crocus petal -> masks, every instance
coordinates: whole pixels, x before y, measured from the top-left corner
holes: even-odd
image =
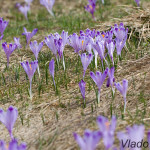
[[[127,144],[125,145],[124,145],[127,141],[128,143],[129,138],[128,134],[127,134],[123,132],[118,132],[117,135],[118,140],[119,138],[120,144],[120,150],[123,150],[127,148]]]
[[[26,5],[22,6],[23,5],[18,5],[19,10],[25,17],[27,21],[28,19],[28,13],[30,10],[30,5]]]
[[[42,42],[38,44],[36,40],[34,42],[30,42],[30,46],[29,44],[30,48],[34,54],[37,61],[38,58],[38,55],[40,51],[43,46],[43,42]]]
[[[80,137],[77,133],[74,133],[73,135],[76,141],[82,150],[85,150],[85,144],[82,138],[81,139],[81,135]]]
[[[77,134],[75,133],[73,134],[75,139],[79,146],[81,150],[95,150],[97,145],[100,140],[102,136],[101,132],[99,131],[95,131],[93,132],[88,129],[86,129],[84,133],[84,137],[82,138]]]
[[[0,111],[0,121],[5,125],[8,130],[10,134],[11,138],[13,138],[12,132],[13,128],[18,116],[18,111],[15,107],[11,106],[10,106],[7,111],[8,112],[4,112],[1,108]]]
[[[40,0],[41,5],[45,6],[49,13],[53,16],[54,16],[54,15],[52,11],[53,6],[55,2],[55,0]]]
[[[9,144],[9,150],[26,150],[27,147],[25,143],[20,143],[22,144],[18,145],[18,141],[15,139],[13,139]]]
[[[91,54],[90,53],[87,57],[86,53],[82,53],[84,54],[81,54],[80,58],[81,56],[81,60],[83,67],[84,72],[83,76],[84,78],[85,73],[87,69],[87,68],[91,62],[93,58],[93,55]]]
[[[111,123],[109,122],[107,118],[103,116],[99,116],[97,119],[97,123],[99,127],[101,132],[102,132],[103,141],[106,148],[107,149],[111,148],[113,146],[114,140],[114,134],[116,126],[116,117],[114,116],[112,116],[112,120]]]
[[[31,34],[31,32],[27,32],[26,28],[24,26],[24,33],[21,34],[26,36],[27,46],[29,44],[32,37],[37,33],[38,29],[34,29],[32,32]]]
[[[49,64],[49,70],[52,77],[54,78],[54,74],[55,66],[55,61],[52,59]]]
[[[6,145],[4,141],[0,140],[0,150],[7,150]]]
[[[18,38],[14,37],[15,44],[17,45],[17,49],[18,47],[19,49],[23,47],[21,46],[20,42],[20,38]]]
[[[8,21],[3,20],[3,18],[0,18],[0,32],[2,36],[5,30],[8,25]]]
[[[124,79],[123,78],[122,84],[123,82],[123,89],[124,93],[123,91],[124,95],[122,96],[126,97],[126,95],[128,87],[128,80]]]
[[[34,74],[36,70],[38,65],[38,61],[36,59],[35,61],[31,61],[30,65],[28,61],[24,62],[21,62],[21,64],[25,71],[28,76],[28,77],[30,81],[31,82]]]
[[[82,79],[79,83],[79,86],[83,99],[85,99],[85,88],[86,84]]]

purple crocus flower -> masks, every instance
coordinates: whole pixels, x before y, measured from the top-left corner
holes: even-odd
[[[32,79],[34,74],[36,70],[38,65],[38,61],[36,59],[35,61],[31,61],[30,65],[28,61],[24,62],[21,62],[21,64],[25,71],[28,76],[30,84],[30,89],[29,92],[31,100],[32,98]]]
[[[11,106],[7,109],[7,112],[4,112],[3,109],[0,109],[0,122],[2,122],[6,127],[9,132],[10,135],[13,140],[13,136],[12,132],[13,128],[18,116],[18,111],[15,107]]]
[[[58,36],[57,34],[58,40],[55,40],[55,44],[57,45],[58,52],[60,59],[62,58],[64,70],[65,70],[65,64],[63,52],[66,44],[68,43],[68,32],[66,32],[63,30],[60,37],[59,33]]]
[[[127,127],[126,130],[125,134],[124,132],[119,132],[118,131],[117,136],[120,142],[120,149],[123,150],[127,149],[128,148],[134,150],[139,150],[142,148],[138,148],[135,143],[141,142],[143,140],[144,136],[144,132],[145,128],[144,125],[133,125],[132,127]]]
[[[27,148],[26,143],[22,143],[19,145],[18,146],[18,141],[15,139],[13,139],[9,144],[8,148],[4,141],[0,141],[0,150],[26,150]]]
[[[119,27],[116,23],[114,26],[114,27],[113,31],[117,39],[119,39],[120,41],[124,41],[122,40],[126,39],[128,32],[128,27],[126,30],[123,23],[120,23]]]
[[[90,12],[92,14],[92,18],[95,20],[94,14],[96,6],[96,1],[98,0],[88,0],[88,5],[84,7],[86,11]]]
[[[97,86],[98,88],[98,103],[100,103],[100,91],[104,81],[108,73],[108,68],[106,68],[106,69],[103,73],[103,75],[101,72],[97,71],[95,75],[93,72],[90,72],[90,75],[93,80]]]
[[[115,80],[114,75],[115,67],[111,67],[113,68],[109,69],[108,74],[107,87],[111,86],[112,88],[113,96],[115,91],[113,88],[113,87]]]
[[[106,44],[107,50],[108,48],[108,53],[112,61],[113,65],[114,65],[113,57],[113,53],[115,49],[115,43],[112,39],[110,42],[109,40]]]
[[[25,6],[19,5],[18,4],[18,8],[21,13],[25,16],[26,20],[28,20],[28,13],[30,10],[30,6],[28,5],[23,5]]]
[[[4,141],[2,140],[0,140],[0,150],[6,150],[6,145]]]
[[[63,45],[65,46],[68,42],[68,32],[66,32],[63,30],[61,34],[61,37],[59,38],[62,38]]]
[[[111,124],[108,119],[103,116],[99,116],[97,119],[97,123],[99,127],[102,134],[102,136],[105,147],[107,150],[113,146],[114,140],[114,135],[117,122],[117,120],[115,116],[112,116],[112,119]]]
[[[136,3],[139,8],[140,5],[140,0],[135,0]]]
[[[93,42],[94,42],[93,38],[90,38],[90,40],[86,45],[86,50],[89,54],[92,53]]]
[[[102,64],[103,67],[103,61],[104,59],[108,67],[108,63],[107,60],[106,60],[104,55],[105,49],[104,41],[99,42],[101,41],[99,41],[95,41],[97,42],[93,44],[93,48],[97,51],[100,57]]]
[[[32,52],[34,53],[36,60],[38,60],[38,55],[43,46],[43,42],[42,42],[38,44],[36,40],[32,41],[34,42],[30,42],[30,45],[29,45]]]
[[[94,38],[95,38],[96,34],[96,32],[94,28],[92,32],[91,30],[91,37]]]
[[[97,31],[95,41],[98,42],[104,43],[105,46],[106,38],[108,38],[107,33],[103,32],[102,33],[99,31]]]
[[[97,42],[93,44],[93,48],[97,51],[101,59],[102,62],[105,57],[104,56],[105,49],[104,42],[98,42],[97,40]]]
[[[47,38],[46,36],[44,41],[46,44],[50,49],[55,56],[57,61],[58,57],[57,59],[57,46],[55,44],[55,38],[52,33],[51,36],[50,34]]]
[[[59,40],[55,39],[54,42],[55,44],[59,55],[60,59],[62,58],[63,54],[64,47],[62,38],[57,39]]]
[[[69,45],[74,49],[75,53],[79,53],[80,49],[79,42],[79,36],[75,33],[73,33],[73,34],[69,36],[68,41],[69,39]]]
[[[86,84],[82,79],[79,83],[79,87],[81,92],[82,98],[83,96],[84,103],[85,105],[85,88]]]
[[[0,18],[0,32],[2,36],[8,24],[8,21],[3,20],[3,18]]]
[[[2,47],[6,55],[7,59],[7,67],[9,67],[9,58],[12,53],[17,47],[17,45],[15,44],[11,44],[13,43],[7,44],[5,41],[2,45]]]
[[[49,13],[54,17],[54,14],[52,10],[53,6],[55,2],[55,0],[40,0],[41,5],[45,6]]]
[[[97,69],[97,59],[98,53],[93,46],[94,42],[93,38],[91,37],[88,44],[87,43],[86,50],[89,52],[87,53],[92,53],[92,48],[94,53],[95,59],[95,65]]]
[[[85,130],[83,139],[80,135],[76,134],[78,133],[73,133],[75,139],[79,146],[81,150],[95,150],[97,145],[99,142],[102,136],[102,135],[100,131],[93,131],[93,132],[87,129],[88,130]]]
[[[30,45],[29,45],[32,52],[34,53],[36,60],[38,60],[38,55],[40,51],[43,46],[43,42],[42,42],[38,44],[36,40],[32,42],[30,42]],[[40,78],[40,75],[39,64],[37,68],[39,76]]]
[[[116,37],[115,42],[116,40],[116,43],[117,55],[121,55],[121,52],[125,44],[127,39],[128,29],[127,27],[126,31],[123,23],[120,23],[119,27],[116,23],[114,26],[114,30],[113,31]]]
[[[68,43],[68,32],[62,31],[61,35],[60,35],[57,33],[53,34],[55,35],[51,34],[52,35],[48,36],[48,39],[46,36],[45,41],[46,45],[50,48],[56,57],[57,61],[58,64],[57,51],[59,55],[60,60],[61,58],[63,62],[64,71],[65,69],[65,64],[63,52],[66,44]]]
[[[79,36],[79,49],[83,51],[83,53],[86,49],[87,45],[90,41],[90,37],[89,37],[85,35],[81,35],[83,36]]]
[[[111,30],[106,32],[105,35],[105,41],[108,42],[113,41],[113,37],[114,33],[113,32],[113,28],[111,26]]]
[[[38,29],[34,29],[32,32],[28,32],[24,26],[24,33],[21,34],[26,36],[26,38],[27,46],[29,44],[32,37],[37,33]]]
[[[86,55],[86,53],[84,53],[80,55],[82,64],[83,66],[83,78],[84,78],[86,70],[87,70],[87,68],[91,62],[93,58],[93,55],[92,54]]]
[[[89,36],[93,38],[94,38],[96,33],[94,28],[93,31],[89,29],[86,29],[86,30],[85,34],[84,31],[80,30],[80,36],[81,36],[85,35],[83,36],[87,35],[85,36]]]
[[[53,79],[53,82],[56,90],[55,80],[54,79],[55,65],[55,61],[52,59],[49,64],[49,70],[51,75]]]
[[[62,49],[60,49],[60,53],[63,57],[63,53],[65,46],[68,42],[68,32],[66,32],[63,30],[59,39],[59,40],[62,39]]]
[[[124,99],[124,104],[125,102],[124,107],[124,112],[125,114],[126,104],[126,97],[128,86],[128,80],[124,79],[122,81],[122,85],[119,83],[115,83],[115,86],[117,89],[122,95]]]
[[[120,40],[116,38],[116,48],[118,57],[120,54],[121,56],[121,52],[124,46],[125,46],[126,40],[127,38],[122,41],[120,41]]]
[[[17,46],[18,49],[22,48],[22,45],[20,43],[20,38],[18,38],[14,37],[14,41]]]

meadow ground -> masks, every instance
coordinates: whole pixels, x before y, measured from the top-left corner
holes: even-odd
[[[14,51],[10,58],[10,68],[6,69],[6,59],[4,51],[0,49],[0,108],[7,109],[10,104],[18,108],[19,115],[13,131],[14,136],[20,141],[26,142],[29,150],[60,150],[79,149],[71,133],[76,132],[82,135],[85,129],[98,129],[96,122],[97,116],[102,115],[111,118],[112,113],[116,115],[118,119],[116,131],[125,130],[125,126],[144,123],[147,131],[150,127],[150,53],[150,2],[147,0],[143,0],[141,8],[137,8],[134,2],[127,0],[125,3],[123,0],[119,2],[116,0],[108,1],[103,5],[97,6],[95,14],[97,21],[93,21],[90,15],[84,11],[84,6],[87,4],[86,0],[57,0],[54,6],[54,10],[56,18],[51,17],[43,6],[40,5],[38,0],[35,0],[31,6],[31,10],[28,23],[15,7],[16,2],[22,2],[19,0],[6,0],[1,2],[0,17],[10,21],[5,33],[4,41],[13,42],[13,37],[21,37],[21,43],[25,46],[25,39],[22,35],[24,26],[30,31],[38,27],[38,32],[31,40],[43,41],[46,36],[56,32],[61,33],[62,30],[68,31],[69,34],[76,33],[87,28],[102,31],[108,30],[116,23],[123,22],[129,29],[129,34],[127,42],[122,54],[122,60],[118,62],[115,74],[115,81],[120,82],[124,79],[129,80],[129,86],[127,96],[127,110],[125,115],[123,115],[123,99],[117,90],[114,98],[112,101],[111,89],[103,85],[101,93],[101,99],[100,106],[97,106],[94,88],[96,88],[89,75],[90,70],[97,71],[91,63],[86,73],[85,80],[87,82],[86,89],[86,99],[87,103],[86,108],[83,108],[81,94],[79,90],[78,83],[82,78],[83,70],[81,62],[78,56],[69,45],[64,50],[66,66],[66,70],[64,73],[62,65],[56,67],[56,72],[55,79],[59,88],[55,93],[52,80],[49,73],[48,66],[49,61],[54,57],[48,47],[45,44],[39,55],[39,63],[41,75],[40,80],[36,71],[33,81],[33,100],[29,100],[29,82],[20,62],[26,60],[34,60],[34,56],[29,48]],[[0,123],[0,138],[8,142],[10,139],[7,131],[4,126]],[[114,144],[118,145],[119,141],[116,139]],[[98,149],[103,149],[101,142]],[[100,65],[98,65],[100,70]]]

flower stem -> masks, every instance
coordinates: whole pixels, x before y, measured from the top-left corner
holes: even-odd
[[[97,70],[97,55],[95,55],[95,66]]]
[[[58,66],[58,70],[59,68],[59,62],[58,57],[56,57],[57,64]]]
[[[55,81],[53,76],[53,83],[55,87],[55,91],[56,90],[56,86]]]
[[[39,76],[40,79],[40,73],[39,66],[38,64],[37,69]]]
[[[31,101],[32,99],[32,79],[30,82],[30,90],[29,92],[30,96]]]
[[[65,66],[64,55],[63,56],[63,66],[65,72]]]
[[[7,57],[7,68],[9,68],[9,57]]]
[[[115,90],[112,86],[112,95],[114,99]]]
[[[104,58],[105,61],[108,67],[109,67],[109,65],[106,59]]]
[[[126,98],[124,98],[124,103],[125,101],[124,108],[124,113],[125,115],[126,107]]]
[[[100,102],[100,90],[98,90],[98,105]]]
[[[86,72],[84,69],[83,74],[83,80],[85,76],[85,72]]]
[[[13,131],[9,131],[9,133],[12,140],[14,138],[12,132]]]
[[[0,51],[2,48],[2,39],[1,42]]]

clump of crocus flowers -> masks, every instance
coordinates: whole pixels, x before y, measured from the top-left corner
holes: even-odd
[[[26,143],[21,143],[19,146],[18,141],[18,140],[14,138],[12,131],[13,131],[13,128],[18,116],[18,112],[17,108],[13,107],[14,106],[9,106],[9,107],[6,112],[2,109],[0,107],[0,122],[5,125],[5,126],[7,129],[10,135],[11,139],[10,144],[9,142],[9,146],[7,146],[7,144],[2,140],[0,140],[0,150],[9,150],[7,149],[12,150],[26,150],[27,146],[26,147]]]
[[[32,41],[31,42],[31,38],[37,33],[38,29],[35,28],[32,32],[28,32],[24,26],[24,33],[21,34],[26,36],[26,49],[29,44],[30,49],[31,49],[35,56],[36,61],[32,61],[31,64],[27,61],[21,63],[24,69],[28,76],[30,84],[30,88],[29,93],[31,100],[32,98],[32,79],[34,74],[37,68],[40,78],[40,74],[38,62],[38,55],[42,48],[44,43],[46,44],[54,55],[59,69],[59,63],[61,59],[63,66],[65,72],[65,68],[64,49],[67,44],[71,46],[74,50],[74,51],[81,59],[82,64],[83,68],[83,80],[79,83],[79,87],[85,104],[85,87],[86,83],[84,79],[88,67],[94,58],[95,60],[95,67],[97,70],[97,64],[98,54],[101,61],[102,71],[96,71],[96,73],[90,71],[90,76],[98,87],[97,102],[100,103],[100,92],[104,82],[108,75],[107,83],[107,87],[111,86],[112,91],[114,96],[115,88],[121,93],[124,99],[124,114],[126,109],[126,98],[128,85],[128,81],[124,79],[122,87],[119,83],[115,83],[115,78],[114,71],[115,73],[114,62],[114,55],[115,49],[119,59],[121,55],[122,50],[125,45],[127,39],[128,29],[124,27],[124,23],[120,23],[120,25],[115,24],[114,27],[111,27],[111,31],[103,32],[87,29],[85,32],[81,30],[79,36],[75,33],[68,36],[68,32],[62,31],[60,35],[59,33],[50,34],[46,37],[44,41],[38,43],[36,40]],[[5,41],[2,45],[7,57],[7,66],[9,66],[9,58],[12,52],[17,48],[22,48],[22,45],[20,43],[20,38],[14,37],[15,44],[7,44]],[[52,77],[55,88],[56,90],[56,86],[54,78],[54,64],[55,60],[53,59],[49,64],[49,70]],[[107,57],[110,57],[113,66],[111,67],[111,63],[107,61]],[[89,1],[89,3],[93,3],[93,1]],[[7,23],[3,23],[5,27]]]

